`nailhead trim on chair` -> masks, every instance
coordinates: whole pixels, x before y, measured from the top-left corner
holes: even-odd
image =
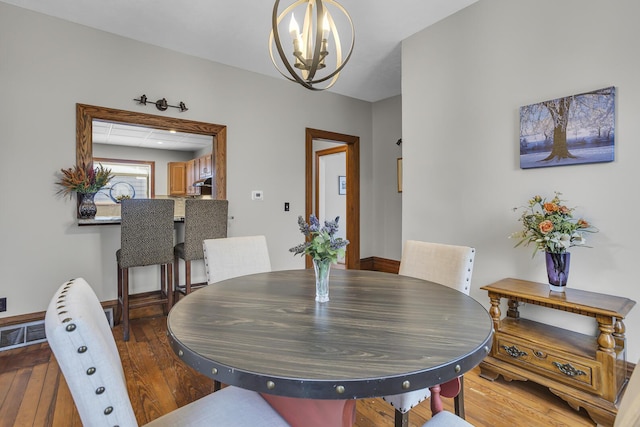
[[[58,315],[66,314],[68,312],[63,308],[65,308],[64,301],[64,297],[69,287],[73,283],[72,279],[71,281],[67,282],[65,289],[60,293],[60,297],[57,302],[61,305],[56,307],[58,311]],[[77,327],[75,323],[70,323],[64,328],[68,332],[74,332]],[[87,346],[81,345],[83,346],[78,347],[77,352],[80,354],[86,353],[88,350]],[[101,386],[95,390],[96,395],[101,395],[106,391],[105,387]],[[103,410],[104,415],[110,415],[113,411],[113,406],[109,406]],[[96,367],[89,367],[86,372],[87,375],[93,375],[96,371]],[[66,323],[70,322],[74,319],[70,318],[66,318],[61,322]],[[120,427],[116,425],[115,427]]]

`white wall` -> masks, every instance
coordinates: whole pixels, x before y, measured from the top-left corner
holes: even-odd
[[[374,172],[373,181],[373,208],[372,213],[374,228],[371,233],[373,240],[373,254],[379,257],[396,260],[401,260],[402,244],[402,193],[397,192],[397,158],[402,157],[402,145],[395,144],[402,136],[402,96],[395,96],[375,103],[373,107],[373,168]]]
[[[4,249],[0,261],[0,296],[8,297],[8,309],[1,317],[44,311],[53,292],[63,281],[81,275],[92,284],[101,300],[116,299],[115,251],[120,245],[119,226],[77,227],[75,216],[75,202],[55,196],[56,172],[75,163],[75,103],[81,103],[228,125],[228,196],[232,220],[229,235],[266,234],[274,269],[304,268],[304,258],[292,256],[288,249],[301,241],[296,218],[304,213],[304,172],[305,127],[360,136],[361,191],[361,256],[371,256],[371,240],[367,231],[371,229],[372,133],[372,107],[370,103],[326,92],[312,92],[283,79],[270,78],[141,43],[0,3],[0,179],[5,189],[0,208],[0,228]],[[140,106],[133,99],[144,93],[152,99],[164,97],[171,102],[184,101],[190,109],[184,114],[172,109],[160,113],[152,106]],[[265,198],[263,202],[251,201],[251,190],[263,190]],[[284,201],[291,202],[291,212],[283,212]]]
[[[488,306],[488,296],[478,288],[507,276],[547,283],[543,256],[532,258],[530,248],[513,248],[514,242],[506,237],[521,227],[512,208],[523,205],[535,194],[552,196],[554,190],[561,191],[570,204],[601,230],[588,241],[594,247],[573,249],[568,287],[616,295],[640,301],[640,287],[635,273],[640,251],[640,228],[636,226],[640,197],[638,190],[640,149],[636,136],[640,133],[640,88],[638,51],[640,3],[635,0],[600,1],[596,0],[542,0],[525,2],[509,0],[482,0],[403,42],[403,149],[404,153],[403,240],[408,238],[475,246],[477,250],[471,295]],[[617,116],[615,162],[523,170],[519,169],[519,106],[605,87],[617,86]],[[522,314],[582,332],[595,332],[594,320],[525,305]],[[629,361],[636,362],[640,356],[640,307],[635,307],[626,319]]]

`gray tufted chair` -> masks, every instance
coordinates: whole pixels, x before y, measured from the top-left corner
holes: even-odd
[[[45,326],[47,339],[68,385],[82,421],[83,425],[92,427],[113,426],[130,427],[138,425],[128,394],[125,376],[115,341],[99,301],[89,284],[82,277],[64,283],[56,292],[48,307],[45,318]],[[284,427],[289,426],[258,393],[230,386],[171,412],[145,425],[150,427],[169,426],[204,426],[237,427],[251,426]]]
[[[437,283],[452,288],[469,295],[475,250],[471,247],[407,240],[404,245],[399,271],[400,275],[413,277]],[[431,391],[427,388],[406,393],[382,397],[395,408],[395,427],[408,426],[408,414],[411,408],[431,396]],[[459,383],[442,385],[442,395],[446,397],[454,396],[455,413],[464,419],[463,377],[459,377]],[[439,397],[431,402],[432,412],[441,411]]]
[[[184,242],[175,245],[174,250],[175,281],[174,289],[186,295],[190,293],[193,287],[206,285],[206,282],[192,284],[191,279],[191,261],[204,260],[203,241],[207,239],[223,238],[227,237],[228,200],[222,200],[186,199],[185,204],[185,228]],[[179,263],[180,259],[184,260],[185,284],[181,287],[180,280]]]
[[[174,201],[166,199],[124,199],[121,204],[121,248],[116,252],[118,281],[118,310],[122,312],[124,336],[125,341],[129,341],[129,309],[156,304],[164,304],[167,312],[171,309],[173,303],[172,280],[174,220]],[[161,299],[144,298],[134,303],[129,302],[129,268],[160,264],[161,287]],[[120,313],[116,313],[116,318],[120,318]]]

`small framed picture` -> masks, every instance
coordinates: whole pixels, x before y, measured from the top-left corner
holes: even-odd
[[[346,176],[339,176],[339,190],[338,194],[341,195],[346,195]]]

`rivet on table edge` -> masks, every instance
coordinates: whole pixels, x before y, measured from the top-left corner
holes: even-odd
[[[403,381],[402,385],[402,389],[406,390],[410,388],[410,381],[406,380],[404,381]]]
[[[343,394],[345,391],[345,387],[341,385],[340,385],[336,387],[336,392],[339,394]]]
[[[267,389],[272,390],[275,388],[275,383],[272,381],[267,381]]]
[[[182,357],[184,354],[183,350],[179,350],[178,353],[179,357]]]
[[[490,353],[488,352],[490,351],[488,346],[485,346],[484,349],[486,353]]]
[[[218,372],[217,367],[216,369],[215,367],[211,369],[211,373],[214,375],[216,375]]]
[[[456,365],[454,369],[456,373],[458,373],[462,370],[461,369],[460,365]]]

